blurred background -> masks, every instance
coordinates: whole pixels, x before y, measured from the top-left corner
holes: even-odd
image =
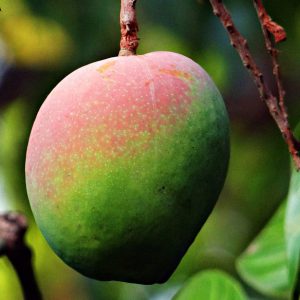
[[[24,167],[26,147],[31,127],[39,107],[55,85],[73,70],[83,65],[117,55],[119,48],[119,0],[60,1],[46,0],[2,0],[0,15],[0,211],[17,210],[24,212],[29,219],[30,227],[27,237],[28,242],[34,250],[34,260],[38,281],[45,299],[70,299],[141,300],[145,299],[158,300],[170,299],[187,278],[199,270],[210,268],[218,268],[226,271],[238,278],[235,266],[235,260],[271,217],[287,193],[289,178],[289,158],[287,150],[279,132],[259,97],[256,89],[235,51],[231,47],[226,34],[218,19],[213,14],[209,1],[193,0],[151,0],[139,0],[137,6],[141,40],[138,54],[161,50],[178,52],[191,58],[201,65],[212,77],[223,95],[231,120],[231,160],[227,179],[218,203],[214,211],[170,280],[166,284],[149,286],[112,282],[99,282],[83,277],[60,261],[48,246],[36,226],[31,214],[25,188]],[[273,19],[287,29],[288,41],[279,46],[282,71],[287,94],[287,103],[292,127],[296,126],[300,112],[299,92],[297,84],[300,73],[300,2],[296,0],[282,1],[266,1],[266,7]],[[263,71],[269,84],[273,87],[270,60],[265,50],[259,24],[251,1],[229,0],[226,2],[240,31],[247,37],[252,51]],[[13,270],[5,258],[0,258],[0,294],[3,299],[22,299],[20,286]]]

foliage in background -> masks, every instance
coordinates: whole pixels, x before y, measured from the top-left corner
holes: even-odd
[[[291,290],[291,286],[288,279],[288,272],[286,250],[284,231],[284,220],[286,208],[286,201],[280,207],[269,223],[248,247],[244,253],[237,259],[237,269],[244,280],[249,284],[264,294],[272,296],[287,298],[289,295]]]
[[[199,300],[203,299],[210,300],[246,300],[247,298],[246,294],[243,290],[239,282],[238,282],[225,273],[217,270],[211,270],[207,271],[201,272],[197,274],[190,278],[184,286],[173,299],[176,300],[185,300],[190,299]]]
[[[232,121],[232,147],[230,167],[226,183],[218,204],[208,221],[171,279],[163,285],[145,286],[111,282],[98,282],[85,278],[67,267],[53,254],[32,221],[28,239],[34,250],[38,279],[46,299],[103,299],[107,300],[146,299],[162,300],[171,298],[190,276],[206,269],[221,269],[227,272],[200,273],[185,286],[211,279],[213,285],[220,281],[231,288],[241,284],[245,287],[249,298],[266,299],[267,295],[287,297],[296,278],[296,267],[299,262],[299,227],[297,223],[299,191],[299,173],[294,173],[288,198],[287,217],[284,222],[284,205],[258,237],[254,240],[287,194],[289,178],[289,157],[281,137],[259,100],[257,93],[238,57],[231,47],[225,33],[218,21],[213,15],[208,1],[140,0],[138,4],[138,13],[141,40],[138,54],[160,50],[179,52],[194,59],[208,71],[222,92]],[[0,24],[0,171],[4,184],[5,195],[0,198],[0,203],[6,201],[5,207],[24,211],[30,216],[24,181],[24,164],[27,141],[31,126],[38,109],[49,92],[67,74],[82,65],[116,55],[119,47],[119,0],[92,0],[82,3],[75,1],[2,0],[1,5]],[[299,121],[300,104],[297,89],[300,67],[300,4],[298,0],[290,0],[283,5],[278,1],[268,1],[267,8],[272,16],[287,29],[288,41],[280,46],[282,67],[289,103],[289,109],[293,126]],[[248,38],[255,55],[264,66],[268,67],[269,63],[261,38],[260,30],[251,1],[226,0],[237,25]],[[0,259],[0,294],[7,299],[20,299],[19,285],[6,260]],[[248,285],[257,289],[261,294],[254,293]],[[283,265],[285,252],[287,256],[287,265]],[[289,280],[286,276],[289,265]],[[236,278],[233,282],[230,275]],[[274,246],[269,248],[271,242]]]

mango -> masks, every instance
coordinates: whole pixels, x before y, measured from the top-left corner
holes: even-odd
[[[221,95],[207,73],[197,64],[185,56],[170,52],[153,52],[145,55],[110,58],[81,67],[66,77],[54,88],[40,108],[31,132],[26,155],[26,183],[28,196],[35,219],[44,236],[57,255],[70,266],[86,276],[100,280],[113,280],[149,284],[165,282],[174,271],[214,207],[225,180],[229,157],[229,121]]]

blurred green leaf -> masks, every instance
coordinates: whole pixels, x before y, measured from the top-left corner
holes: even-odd
[[[3,12],[0,19],[0,35],[10,52],[10,55],[18,66],[40,69],[51,69],[63,65],[72,53],[73,49],[73,42],[67,31],[57,22],[51,18],[39,17],[32,14],[26,2],[18,0],[14,1],[9,1],[5,0],[1,5]]]
[[[175,52],[187,55],[191,52],[190,51],[184,40],[182,38],[166,28],[162,27],[152,24],[148,24],[146,23],[141,29],[140,35],[142,40],[139,46],[138,50],[139,54],[143,54],[154,51],[168,51]]]
[[[228,87],[229,85],[229,76],[228,78],[229,71],[229,67],[225,57],[220,53],[218,49],[214,49],[212,46],[209,51],[205,51],[195,58],[195,61],[201,65],[208,73],[212,78],[220,90],[224,92]]]
[[[179,292],[175,295],[174,300],[235,300],[242,300],[247,299],[246,295],[239,283],[234,279],[225,273],[221,271],[217,270],[210,270],[208,271],[200,272],[187,281],[187,282]]]
[[[284,236],[284,220],[286,208],[286,200],[280,207],[269,223],[267,225],[257,237],[248,247],[244,253],[237,259],[237,268],[239,273],[244,280],[253,287],[262,293],[267,295],[279,297],[288,297],[290,291],[290,287],[288,279],[288,272],[286,254],[286,248]]]
[[[1,23],[1,28],[0,32],[12,53],[17,64],[24,67],[43,68],[50,69],[64,63],[67,58],[72,52],[72,42],[66,31],[57,23],[50,19],[49,20],[32,16],[33,15],[22,15],[3,19]],[[22,28],[22,30],[17,30],[17,28]]]
[[[300,243],[300,226],[299,222],[300,216],[300,173],[293,168],[292,174],[291,176],[290,187],[288,195],[288,202],[286,211],[285,226],[285,234],[287,246],[288,273],[289,277],[289,281],[291,282],[291,286],[295,285],[297,274],[299,267]]]
[[[10,264],[10,263],[6,257],[1,257],[0,260],[0,285],[1,299],[9,300],[22,299],[22,293],[19,281],[17,276]]]
[[[28,212],[28,203],[25,184],[24,167],[26,149],[27,141],[30,130],[30,114],[27,112],[28,108],[28,103],[22,99],[18,99],[7,107],[1,114],[0,131],[0,138],[1,142],[0,153],[0,161],[1,171],[3,172],[4,180],[4,187],[8,196],[14,203],[14,207]]]

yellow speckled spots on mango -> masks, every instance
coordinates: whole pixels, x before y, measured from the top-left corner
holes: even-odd
[[[115,61],[110,61],[100,66],[97,70],[100,74],[104,73],[106,71],[116,63]]]
[[[182,78],[187,80],[191,80],[192,78],[191,74],[190,74],[186,72],[175,69],[159,69],[159,72],[177,77]]]

